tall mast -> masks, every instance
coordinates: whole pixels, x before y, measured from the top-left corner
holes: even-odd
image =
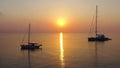
[[[98,18],[98,5],[96,5],[96,20],[95,31],[96,37],[97,35],[98,30],[97,32],[98,29],[97,28],[98,21],[97,16]]]
[[[28,36],[28,45],[30,42],[30,29],[31,25],[29,24]]]

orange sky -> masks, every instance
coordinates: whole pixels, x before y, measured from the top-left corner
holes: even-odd
[[[62,32],[60,31],[67,32],[89,32],[90,23],[92,22],[92,17],[95,16],[95,10],[96,0],[10,0],[4,1],[6,0],[1,0],[0,3],[0,32],[23,32],[27,31],[29,22],[32,24],[32,31],[35,32]],[[119,11],[120,13],[120,8],[117,6],[120,6],[120,1],[118,0],[98,0],[99,10],[98,18],[99,26],[100,28],[98,29],[102,32],[119,32],[119,31],[120,19],[119,21],[120,16]],[[57,21],[60,17],[61,18],[65,19],[66,22],[64,26],[62,27],[61,27],[57,25]]]

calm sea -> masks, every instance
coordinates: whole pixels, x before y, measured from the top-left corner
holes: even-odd
[[[108,36],[112,38],[112,40],[104,42],[88,42],[87,40],[88,34],[76,33],[35,33],[31,35],[31,42],[37,42],[42,44],[43,45],[40,49],[28,51],[29,50],[21,50],[20,45],[22,41],[22,39],[25,38],[24,41],[25,44],[27,41],[27,35],[24,36],[24,34],[14,33],[9,33],[11,34],[5,33],[0,33],[0,68],[120,68],[120,35],[118,34],[108,34]]]

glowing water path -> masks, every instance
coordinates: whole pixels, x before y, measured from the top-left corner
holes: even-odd
[[[60,57],[61,65],[62,67],[60,68],[64,68],[65,64],[64,63],[64,53],[63,40],[63,33],[61,31],[60,36]]]

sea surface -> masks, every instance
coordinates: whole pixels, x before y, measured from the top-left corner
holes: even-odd
[[[0,33],[0,68],[120,68],[120,35],[118,34],[107,34],[108,37],[112,38],[112,40],[103,42],[88,42],[87,37],[88,39],[88,34],[80,33],[64,33],[60,32],[62,33],[32,33],[31,36],[31,42],[35,42],[39,43],[43,45],[40,49],[32,50],[21,50],[20,45],[23,43],[27,43],[27,35],[23,33]]]

